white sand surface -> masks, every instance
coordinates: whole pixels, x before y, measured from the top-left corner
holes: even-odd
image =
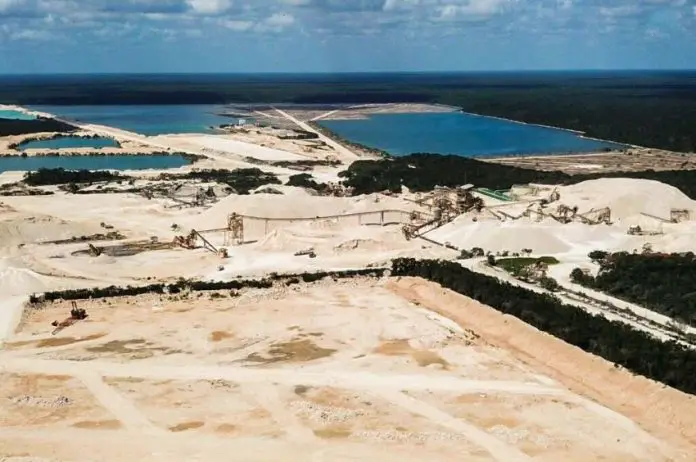
[[[221,135],[190,135],[192,136],[178,137],[188,142],[200,147],[210,149],[217,152],[222,152],[247,157],[251,157],[262,160],[273,161],[279,160],[294,161],[303,160],[307,158],[300,155],[277,149],[269,148],[228,138]]]

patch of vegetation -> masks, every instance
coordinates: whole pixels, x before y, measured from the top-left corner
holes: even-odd
[[[284,135],[278,136],[279,139],[292,140],[311,140],[318,139],[319,135],[316,133],[299,129],[293,129],[293,135]]]
[[[551,265],[555,265],[560,263],[555,257],[547,256],[543,256],[538,258],[530,257],[508,258],[496,259],[496,266],[501,268],[514,276],[520,276],[522,271],[529,266],[540,264]]]
[[[199,180],[205,182],[215,182],[228,185],[235,190],[237,194],[246,195],[252,190],[268,184],[282,184],[275,174],[264,172],[257,168],[234,169],[236,170],[218,169],[211,169],[195,170],[181,174],[177,174],[163,173],[156,179],[161,180],[180,180],[190,179]]]
[[[25,173],[23,180],[24,183],[31,186],[39,186],[65,184],[104,182],[130,180],[131,178],[120,173],[103,170],[89,171],[91,170],[66,170],[62,168],[57,168],[51,169],[41,168],[40,170]]]
[[[324,160],[310,160],[288,161],[273,161],[269,163],[269,165],[277,167],[287,168],[299,170],[310,170],[315,167],[325,166],[328,167],[336,167],[341,165],[341,161],[337,160],[331,160],[328,159]]]
[[[305,188],[314,190],[320,193],[327,191],[328,187],[326,183],[317,183],[314,179],[312,175],[307,173],[302,173],[304,174],[299,174],[290,176],[286,184],[288,186],[292,186]]]
[[[43,118],[39,118],[31,120],[21,120],[0,118],[0,136],[7,136],[40,133],[50,132],[69,133],[77,130],[77,128],[71,125],[51,119]]]
[[[696,394],[696,352],[675,342],[664,342],[621,322],[611,321],[601,316],[594,316],[579,308],[563,304],[557,297],[547,294],[540,294],[502,282],[495,278],[470,271],[453,262],[428,260],[398,259],[393,261],[392,275],[419,277],[432,281],[461,294],[472,298],[506,314],[514,316],[540,330],[634,372],[690,394]]]
[[[581,285],[645,307],[692,326],[696,326],[696,258],[692,252],[681,254],[632,254],[625,252],[604,254],[593,252],[590,257],[601,266],[596,278],[584,273],[580,269],[572,270],[571,279]]]

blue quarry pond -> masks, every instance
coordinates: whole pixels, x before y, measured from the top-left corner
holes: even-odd
[[[37,117],[19,111],[11,110],[0,110],[0,118],[6,119],[23,120],[33,120]]]
[[[43,168],[63,168],[67,170],[131,170],[176,168],[190,164],[188,160],[179,155],[164,156],[144,155],[133,156],[125,155],[114,155],[112,156],[46,156],[24,157],[17,156],[7,157],[0,157],[0,173],[7,171],[33,171]]]
[[[388,114],[374,115],[367,119],[349,120],[329,120],[319,121],[320,125],[329,129],[344,139],[367,146],[385,151],[394,156],[402,156],[414,153],[427,153],[450,154],[467,157],[486,156],[502,156],[532,154],[556,154],[601,151],[607,148],[620,150],[624,145],[599,141],[583,138],[572,132],[563,130],[522,124],[493,118],[456,112],[448,113]]]
[[[213,105],[86,105],[82,106],[32,106],[31,109],[56,115],[71,120],[109,126],[149,136],[176,133],[206,133],[211,131],[208,127],[214,127],[224,124],[236,123],[236,119],[220,116],[216,114],[224,109],[223,106]]]
[[[18,150],[35,149],[55,149],[78,148],[94,148],[117,147],[121,146],[114,139],[105,137],[91,137],[63,136],[52,139],[42,140],[35,140],[24,142],[18,145]]]

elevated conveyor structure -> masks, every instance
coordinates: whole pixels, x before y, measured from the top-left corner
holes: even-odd
[[[363,226],[411,225],[415,223],[419,224],[431,219],[431,215],[420,212],[391,209],[311,217],[287,217],[283,218],[265,217],[233,213],[228,216],[227,227],[207,230],[199,230],[198,233],[225,233],[225,245],[238,245],[248,242],[252,242],[259,239],[275,230],[301,223],[313,223],[328,222],[327,226],[336,226],[340,227]]]

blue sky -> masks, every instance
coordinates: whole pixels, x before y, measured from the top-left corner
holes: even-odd
[[[195,72],[313,72],[574,69],[696,69],[696,0],[0,0],[0,73]]]

